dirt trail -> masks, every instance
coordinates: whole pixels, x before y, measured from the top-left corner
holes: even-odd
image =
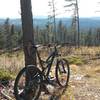
[[[97,64],[93,67],[94,64],[90,63],[92,64],[81,66],[75,66],[75,65],[73,66],[72,64],[71,69],[72,73],[71,74],[70,80],[70,84],[69,84],[71,89],[73,92],[73,100],[100,100],[100,64],[99,64],[100,62],[97,62],[99,63],[95,63]]]

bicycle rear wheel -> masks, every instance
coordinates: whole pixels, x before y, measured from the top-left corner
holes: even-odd
[[[26,74],[27,68],[26,67],[22,69],[17,76],[15,81],[14,88],[14,93],[16,100],[25,100],[26,97],[25,97],[27,93],[31,95],[32,100],[37,100],[38,99],[41,92],[41,85],[42,77],[38,69],[39,68],[34,67],[36,68],[32,67],[34,68],[34,72],[35,72],[33,76],[31,77],[33,77],[31,81],[28,82],[28,85],[26,85]]]
[[[68,61],[66,59],[62,59],[57,62],[56,71],[56,79],[58,84],[62,87],[64,87],[68,85],[69,78],[70,74],[70,70]]]

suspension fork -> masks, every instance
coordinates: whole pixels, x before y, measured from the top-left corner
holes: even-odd
[[[60,73],[65,73],[66,71],[64,67],[64,64],[62,60],[58,60],[57,58],[57,65]],[[59,63],[61,63],[61,67],[58,66],[60,66]]]

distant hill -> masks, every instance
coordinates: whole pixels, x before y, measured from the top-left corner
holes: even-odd
[[[83,29],[93,28],[97,28],[100,27],[100,18],[98,17],[93,17],[91,18],[80,18],[80,28]],[[42,28],[46,26],[47,22],[47,19],[45,18],[36,18],[33,20],[34,26],[38,26],[37,25]],[[56,23],[58,23],[61,19],[63,23],[63,24],[67,26],[68,28],[71,24],[71,18],[56,18]],[[19,19],[10,19],[10,23],[18,26],[21,26],[21,20]],[[0,25],[4,24],[5,20],[6,19],[0,19]]]

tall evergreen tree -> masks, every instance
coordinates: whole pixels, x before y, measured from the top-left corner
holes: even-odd
[[[96,42],[96,45],[99,46],[100,46],[100,28],[98,28],[96,34],[96,40],[95,38]]]
[[[5,48],[6,50],[10,50],[10,42],[11,38],[10,29],[10,21],[9,23],[10,19],[8,17],[5,21],[4,26],[4,30],[5,38],[4,36],[5,40]]]
[[[92,36],[92,31],[91,27],[88,31],[87,36],[86,34],[85,42],[86,46],[92,46],[93,45]]]
[[[4,49],[4,35],[2,30],[0,26],[0,50]]]

